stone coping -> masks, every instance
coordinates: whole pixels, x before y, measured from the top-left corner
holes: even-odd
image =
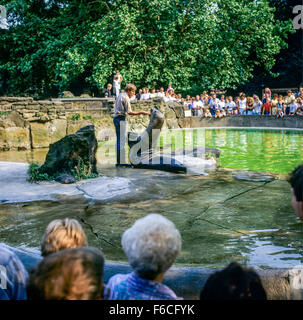
[[[104,98],[106,97],[100,98],[86,98],[76,97],[74,98],[52,98],[51,101],[71,101],[69,102],[76,101],[74,102],[81,101],[115,101],[115,99],[113,98]]]

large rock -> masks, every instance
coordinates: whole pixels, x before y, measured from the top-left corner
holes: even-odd
[[[74,98],[75,97],[73,93],[69,91],[63,91],[62,96],[62,98]]]
[[[74,134],[68,135],[59,141],[50,145],[49,151],[46,157],[46,161],[39,169],[39,173],[46,173],[49,175],[54,176],[62,173],[73,174],[72,170],[79,165],[79,161],[81,161],[86,165],[90,167],[90,173],[97,173],[96,164],[96,159],[97,141],[95,135],[94,126],[90,125],[80,129],[79,131]]]

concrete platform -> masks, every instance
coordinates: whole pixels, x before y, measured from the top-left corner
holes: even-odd
[[[27,181],[28,177],[27,171],[29,166],[29,164],[9,162],[0,162],[0,203],[9,202],[21,202],[43,200],[54,200],[58,198],[58,196],[82,196],[86,198],[97,200],[102,200],[111,199],[131,192],[130,180],[122,177],[111,177],[103,176],[93,179],[83,180],[74,184],[65,185],[54,181],[49,182],[45,181],[37,183],[31,183]]]

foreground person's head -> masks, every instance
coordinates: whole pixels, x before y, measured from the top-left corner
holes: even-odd
[[[78,221],[74,219],[64,218],[66,219],[57,219],[52,221],[47,227],[42,240],[41,249],[41,253],[44,258],[50,254],[60,251],[64,249],[71,248],[84,247],[88,245],[87,239],[83,229]]]
[[[129,85],[128,83],[125,89],[126,92],[129,97],[130,98],[134,96],[137,89],[135,85],[130,83]],[[144,90],[143,88],[143,91],[145,94]]]
[[[292,205],[298,217],[302,220],[303,220],[303,165],[299,165],[290,175],[289,182],[291,186],[292,200]]]
[[[221,271],[216,272],[209,277],[206,283],[201,292],[200,299],[203,300],[266,300],[266,294],[261,282],[260,278],[256,272],[252,269],[243,268],[240,264],[233,262]]]
[[[158,214],[150,214],[137,220],[132,227],[125,231],[122,237],[122,246],[130,264],[136,274],[143,279],[154,280],[161,277],[171,266],[174,262],[181,249],[181,237],[179,232],[173,223],[164,217]]]
[[[20,260],[14,252],[10,250],[10,248],[3,244],[0,244],[0,300],[26,300],[26,283],[28,278],[28,274],[25,268]]]
[[[82,248],[66,249],[50,255],[42,260],[36,269],[31,273],[27,289],[28,298],[34,300],[97,300],[102,298],[103,282],[103,276],[104,258],[102,252],[96,248],[90,247],[84,247]]]

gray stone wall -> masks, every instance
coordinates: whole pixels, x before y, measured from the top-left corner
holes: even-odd
[[[110,136],[114,136],[115,134],[113,123],[114,99],[98,98],[69,98],[55,99],[43,101],[35,101],[31,98],[23,97],[0,97],[0,150],[21,150],[33,148],[45,148],[64,137],[65,135],[74,133],[81,128],[90,124],[94,124],[96,131],[96,136],[99,141],[106,140]],[[185,126],[183,106],[177,105],[170,107],[163,103],[162,99],[154,99],[152,100],[132,103],[132,107],[134,111],[142,110],[147,111],[156,106],[165,114],[165,128],[181,128]],[[128,117],[129,129],[132,131],[142,132],[149,124],[149,116],[144,115]],[[189,120],[187,124],[189,127]]]
[[[104,127],[111,126],[110,114],[113,109],[114,103],[114,99],[92,98],[60,99],[44,100],[36,101],[29,97],[0,97],[0,150],[21,150],[33,148],[41,148],[48,147],[50,143],[54,143],[62,138],[67,134],[74,133],[82,127],[96,122],[96,127]]]

